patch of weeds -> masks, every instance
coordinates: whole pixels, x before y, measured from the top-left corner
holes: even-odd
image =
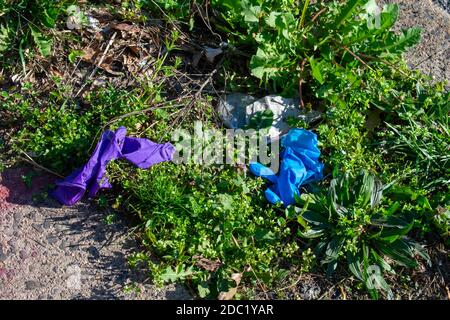
[[[48,30],[55,28],[59,17],[66,14],[66,8],[74,1],[30,0],[22,0],[18,1],[1,1],[0,6],[0,58],[3,58],[5,54],[14,52],[14,57],[18,53],[23,66],[25,65],[26,56],[33,56],[30,50],[34,45],[42,56],[50,56],[52,48],[52,38],[47,35]]]
[[[110,214],[109,214],[105,216],[104,221],[106,225],[113,225],[115,222],[117,218],[117,215],[114,213]]]
[[[45,192],[40,192],[32,196],[32,200],[33,202],[39,204],[37,203],[42,203],[46,201],[48,199],[49,195],[47,191],[43,191]],[[47,189],[51,189],[51,187],[50,187]]]
[[[276,266],[281,261],[293,256],[298,249],[295,240],[288,240],[291,231],[285,220],[277,214],[278,210],[267,205],[258,191],[263,181],[247,177],[232,167],[212,167],[206,168],[196,165],[176,165],[172,163],[164,163],[145,171],[140,169],[132,176],[121,180],[122,186],[129,196],[123,205],[140,217],[144,224],[143,243],[158,259],[158,263],[144,257],[155,283],[189,281],[201,297],[216,297],[219,293],[227,291],[234,286],[231,278],[234,273],[242,273],[245,279],[256,284],[260,281],[266,285],[270,285],[280,271]]]
[[[19,122],[25,123],[14,136],[13,147],[18,153],[22,150],[33,155],[35,160],[46,165],[48,168],[64,174],[68,173],[74,168],[82,164],[87,159],[89,152],[95,145],[95,139],[100,132],[103,125],[115,118],[127,113],[140,110],[146,107],[146,97],[127,90],[117,90],[113,88],[107,88],[89,93],[85,98],[82,105],[72,102],[63,103],[59,95],[50,96],[45,104],[40,104],[38,99],[32,96],[24,96],[18,93],[9,93],[3,92],[3,102],[0,106],[0,111],[12,120],[8,125],[13,127]],[[150,119],[147,115],[138,113],[134,116],[126,117],[110,124],[109,128],[113,130],[122,125],[127,127],[130,135]]]
[[[335,270],[339,262],[345,261],[350,271],[367,289],[373,298],[378,298],[378,291],[384,291],[388,297],[392,297],[392,292],[383,275],[387,273],[395,274],[394,267],[396,265],[412,268],[418,267],[418,255],[429,264],[430,258],[422,246],[407,237],[414,225],[414,216],[408,215],[404,212],[398,213],[398,203],[383,199],[383,192],[387,187],[382,185],[375,177],[365,171],[354,177],[344,174],[332,180],[327,194],[303,194],[299,200],[301,213],[298,217],[298,222],[305,229],[298,234],[303,238],[313,239],[315,255],[319,257],[321,265],[326,266],[329,277]]]
[[[26,174],[21,176],[22,180],[27,188],[31,188],[32,184],[32,180],[35,175],[36,177],[36,173],[34,171],[30,171],[30,172]]]
[[[129,294],[133,293],[137,294],[141,292],[141,290],[139,286],[135,283],[134,282],[126,285],[125,285],[124,289],[123,289],[125,293]]]

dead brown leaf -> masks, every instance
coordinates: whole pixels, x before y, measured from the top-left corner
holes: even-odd
[[[90,47],[88,47],[81,50],[83,51],[83,55],[81,57],[82,60],[86,62],[93,63],[93,58],[96,54],[95,50]]]
[[[55,77],[63,78],[63,74],[56,68],[57,67],[51,66],[50,70],[50,74]]]
[[[112,14],[105,10],[100,8],[98,8],[90,11],[90,14],[98,20],[103,23],[104,22],[110,21],[114,19],[114,17]]]
[[[197,259],[196,264],[196,266],[203,269],[211,272],[215,272],[222,264],[219,260],[212,261],[212,260],[205,258],[201,256],[195,256],[192,258]]]
[[[117,24],[113,24],[112,23],[111,28],[116,30],[125,32],[130,33],[136,33],[140,31],[140,29],[136,26],[131,24],[125,23],[119,23]]]
[[[233,299],[233,298],[237,292],[237,290],[242,278],[243,273],[233,273],[231,277],[236,283],[236,287],[234,287],[225,292],[220,292],[218,296],[218,299],[221,300],[229,300]]]

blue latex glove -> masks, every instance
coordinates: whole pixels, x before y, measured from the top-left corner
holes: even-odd
[[[273,183],[265,192],[266,199],[271,203],[275,204],[281,201],[285,207],[295,203],[295,195],[299,195],[299,189],[301,185],[320,180],[323,178],[322,171],[324,165],[319,162],[320,151],[317,146],[317,137],[313,132],[302,129],[291,129],[286,136],[282,138],[281,143],[283,150],[280,156],[281,165],[278,176],[269,168],[259,163],[254,162],[250,164],[250,169],[253,174],[267,179]]]

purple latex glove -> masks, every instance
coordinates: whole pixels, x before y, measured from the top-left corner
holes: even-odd
[[[88,197],[94,197],[99,190],[105,188],[112,188],[105,176],[107,164],[111,161],[117,159],[126,159],[138,167],[145,169],[155,164],[166,161],[172,160],[175,149],[171,143],[158,144],[146,139],[140,138],[126,137],[126,127],[120,127],[114,132],[107,130],[103,133],[101,139],[98,143],[93,154],[87,163],[81,168],[76,170],[62,181],[56,182],[56,189],[51,193],[59,202],[65,205],[72,205],[79,201],[87,190],[89,190]]]

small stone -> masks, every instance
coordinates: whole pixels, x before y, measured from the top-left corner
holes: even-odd
[[[63,240],[59,246],[60,249],[63,250],[68,246],[68,245],[67,241]]]
[[[17,249],[17,241],[14,239],[12,239],[8,241],[8,243],[11,253],[16,253]]]
[[[37,298],[37,300],[46,300],[46,296],[42,294],[40,294]]]
[[[1,245],[0,246],[0,261],[2,262],[6,260],[7,258],[6,249],[5,251]]]
[[[90,257],[88,258],[93,259],[98,259],[100,257],[100,253],[98,249],[96,247],[92,246],[88,248],[88,252],[90,253]]]
[[[20,212],[15,212],[14,215],[14,219],[16,222],[20,222],[22,218],[22,213]]]
[[[94,240],[98,242],[102,242],[107,240],[106,235],[105,237],[104,233],[96,233],[95,237],[94,235]]]
[[[32,280],[30,281],[26,281],[25,284],[26,290],[34,290],[40,288],[40,283],[36,281]]]
[[[11,280],[16,274],[14,270],[10,269],[9,271],[8,269],[7,276],[8,280]]]
[[[33,223],[32,225],[35,230],[41,233],[44,231],[42,225],[37,223]]]
[[[50,220],[46,219],[43,224],[43,228],[45,229],[49,229],[51,226],[51,224]]]
[[[31,211],[29,215],[30,219],[35,220],[37,216],[37,212],[35,211]]]
[[[22,260],[26,260],[29,256],[28,252],[24,250],[20,250],[19,253],[19,255]]]
[[[51,245],[56,243],[58,240],[58,238],[54,236],[48,236],[47,238],[47,242]]]

